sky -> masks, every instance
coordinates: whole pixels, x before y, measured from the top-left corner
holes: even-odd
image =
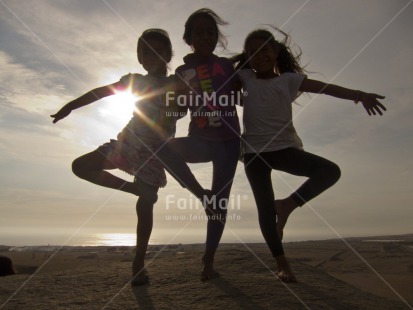
[[[70,170],[73,160],[115,137],[131,117],[133,105],[121,96],[113,96],[72,112],[70,116],[54,125],[50,117],[65,104],[94,88],[118,81],[126,73],[145,73],[136,58],[136,42],[140,34],[147,28],[164,28],[170,33],[175,57],[170,65],[171,74],[191,50],[182,40],[185,21],[193,11],[208,6],[229,23],[223,30],[229,40],[228,51],[241,52],[244,38],[250,31],[265,24],[277,26],[290,34],[293,41],[303,52],[302,59],[311,78],[350,88],[381,94],[387,97],[381,102],[389,109],[383,116],[369,117],[360,105],[328,96],[303,94],[294,105],[294,124],[307,150],[337,163],[342,171],[342,177],[336,185],[293,213],[284,232],[284,241],[401,234],[412,233],[413,133],[411,122],[413,115],[411,78],[413,74],[412,1],[402,0],[309,0],[208,1],[80,0],[0,0],[0,245],[84,244],[96,240],[97,236],[133,236],[136,228],[135,196],[97,186],[77,178]],[[168,175],[168,185],[159,191],[159,199],[154,210],[155,220],[151,243],[202,243],[205,239],[206,224],[202,209],[193,197]],[[221,242],[264,242],[258,224],[256,207],[242,164],[239,163],[233,185],[227,225]],[[285,198],[306,179],[274,171],[272,175],[276,198]],[[210,163],[190,165],[202,185],[210,188],[212,171]],[[188,127],[188,117],[178,123],[177,136],[186,136]],[[217,55],[228,56],[228,52],[216,50]],[[130,175],[115,173],[131,181]]]

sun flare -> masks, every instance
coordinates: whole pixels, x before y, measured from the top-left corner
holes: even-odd
[[[140,100],[140,97],[132,93],[130,89],[126,89],[128,90],[118,92],[112,96],[108,97],[106,100],[107,104],[100,109],[101,115],[110,117],[120,126],[125,125],[129,121],[132,116],[133,112],[136,108],[136,102]]]

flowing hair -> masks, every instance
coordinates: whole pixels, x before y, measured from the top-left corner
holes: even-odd
[[[197,18],[201,17],[205,17],[213,22],[216,35],[216,39],[218,47],[219,45],[223,50],[227,50],[226,49],[228,42],[224,34],[220,31],[219,26],[225,26],[229,24],[228,22],[223,19],[213,11],[208,8],[201,8],[190,15],[188,19],[185,24],[185,29],[183,39],[188,45],[192,46],[191,36],[194,26],[194,22]]]
[[[256,39],[264,40],[265,44],[270,44],[274,50],[278,55],[275,71],[276,73],[280,74],[288,72],[301,73],[306,73],[305,66],[300,65],[300,58],[302,54],[301,48],[297,47],[293,50],[291,47],[291,40],[289,35],[283,31],[273,26],[270,27],[283,36],[283,39],[278,41],[271,32],[265,29],[258,29],[250,32],[244,42],[244,51],[240,54],[234,56],[230,60],[235,64],[237,64],[236,69],[251,68],[249,62],[251,55],[248,55],[248,45],[251,40]]]

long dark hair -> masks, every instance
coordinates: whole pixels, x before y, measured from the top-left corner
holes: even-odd
[[[191,39],[191,35],[193,30],[193,26],[195,19],[201,17],[205,17],[209,19],[213,22],[216,33],[216,37],[217,45],[226,50],[226,45],[227,47],[228,42],[224,34],[220,31],[219,26],[223,26],[228,25],[228,22],[223,19],[215,13],[215,12],[208,8],[201,8],[190,15],[188,19],[185,24],[185,29],[183,39],[188,45],[192,45]]]
[[[300,58],[302,53],[300,47],[295,47],[294,51],[290,46],[290,36],[283,31],[273,26],[270,27],[275,30],[283,36],[283,40],[277,41],[271,32],[265,29],[258,29],[250,32],[244,42],[244,52],[231,58],[232,62],[237,64],[236,69],[246,68],[250,68],[249,61],[250,57],[247,52],[249,42],[253,39],[261,39],[265,41],[265,44],[270,44],[275,51],[278,52],[277,64],[275,69],[276,73],[281,74],[287,72],[304,73],[306,72],[305,67],[300,64]]]

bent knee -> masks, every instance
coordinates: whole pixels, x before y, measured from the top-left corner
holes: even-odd
[[[72,163],[72,171],[75,175],[79,175],[78,174],[81,169],[80,168],[79,160],[77,157]]]
[[[78,158],[72,162],[72,172],[77,176],[82,176],[83,166],[80,159]]]
[[[331,165],[329,165],[328,173],[331,181],[333,184],[337,182],[340,179],[341,175],[341,171],[340,167],[336,164],[335,163],[331,163]]]

